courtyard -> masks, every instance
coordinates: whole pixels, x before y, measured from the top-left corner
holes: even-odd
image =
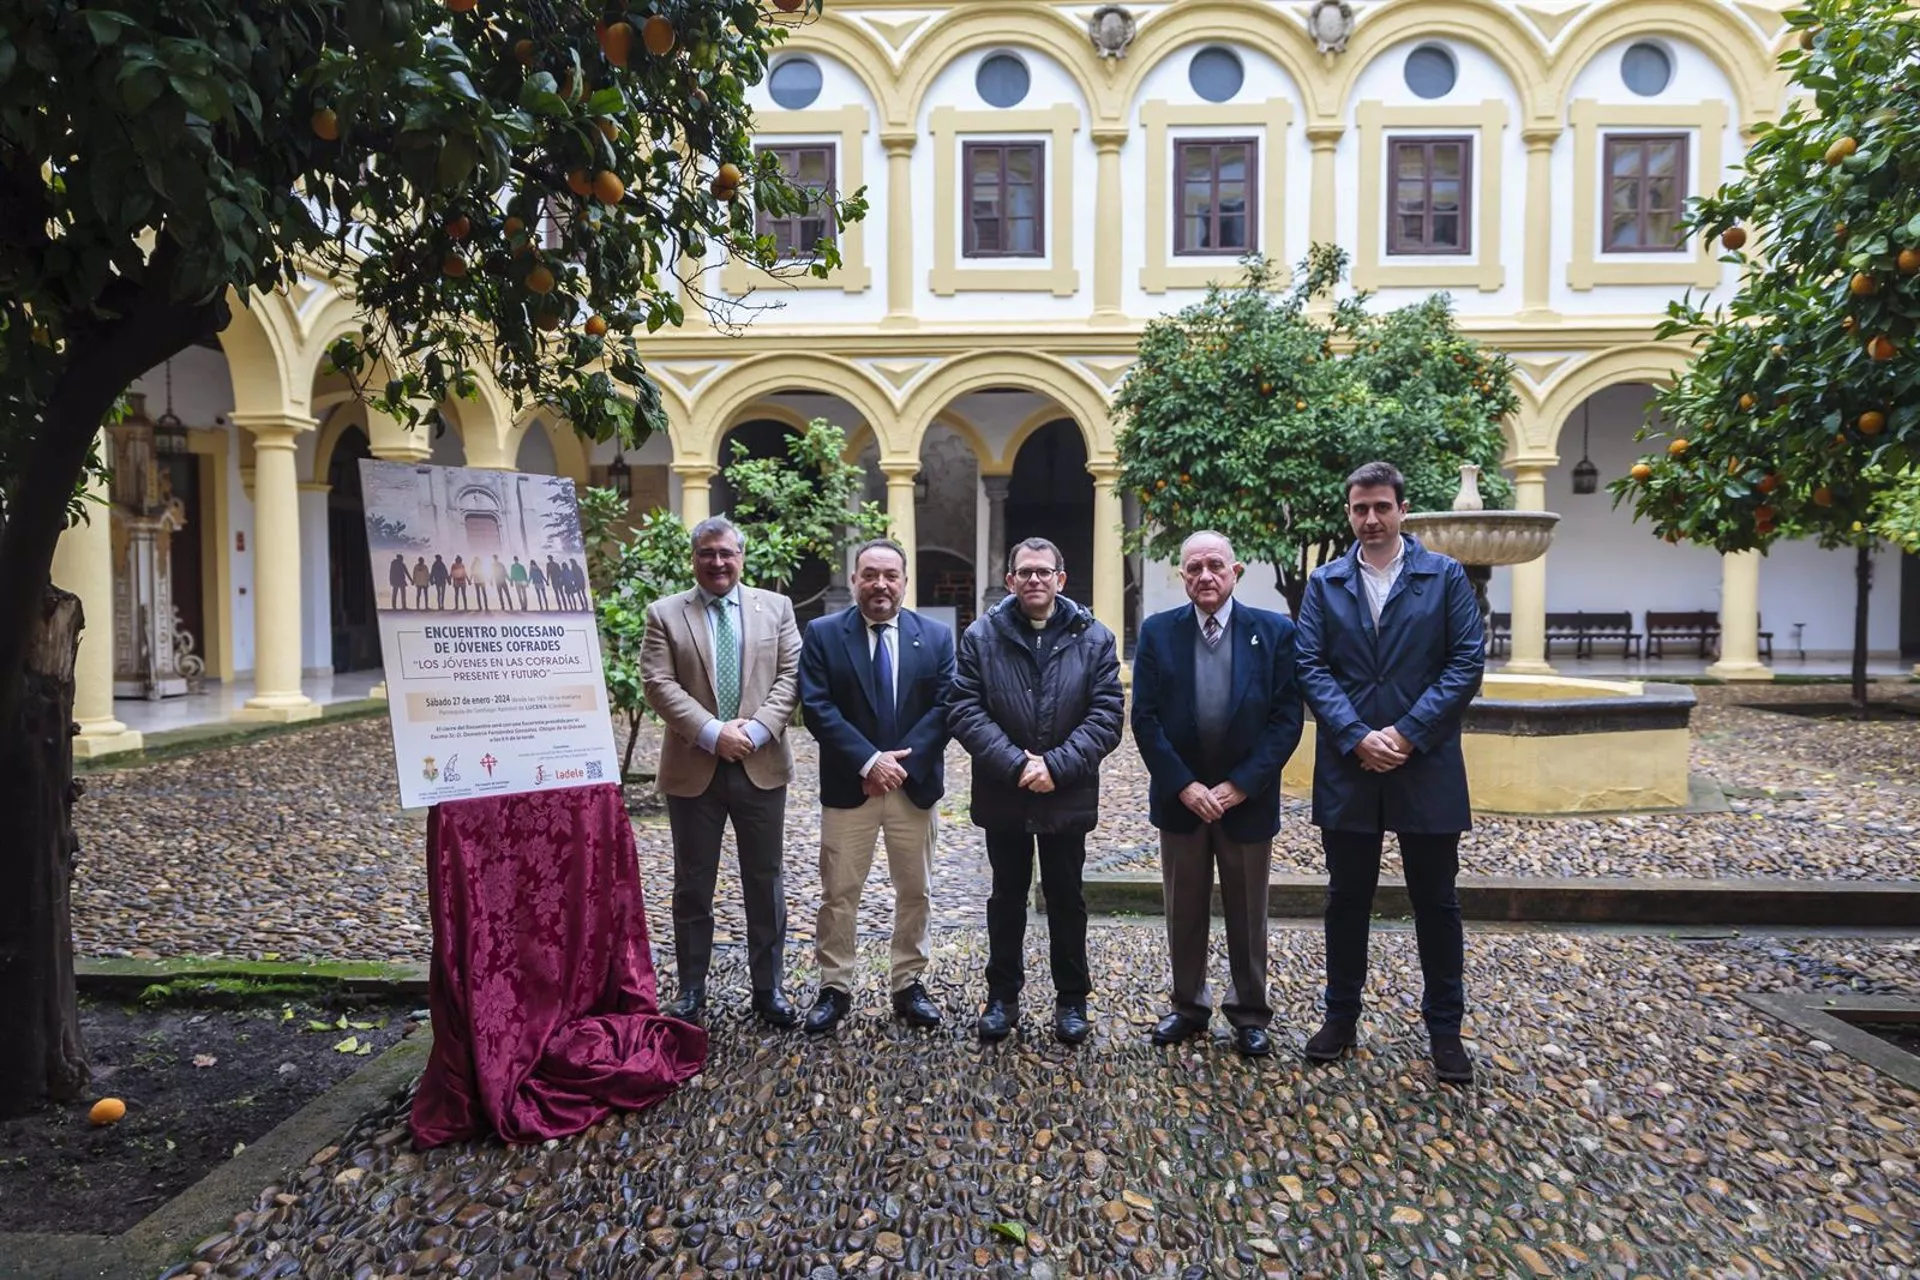
[[[1256,1065],[1237,1057],[1223,1034],[1165,1051],[1146,1042],[1164,999],[1165,940],[1155,917],[1106,917],[1092,929],[1095,1036],[1071,1052],[1046,1035],[1045,923],[1029,929],[1028,1025],[1005,1045],[981,1048],[971,1034],[984,962],[985,852],[965,816],[966,757],[952,751],[936,869],[932,992],[947,1020],[935,1033],[910,1033],[883,1011],[887,886],[877,866],[862,907],[863,988],[847,1026],[822,1041],[764,1030],[747,1017],[738,883],[723,873],[712,1053],[705,1072],[655,1110],[612,1118],[576,1139],[521,1149],[486,1141],[415,1154],[405,1138],[405,1094],[396,1095],[198,1247],[176,1274],[224,1276],[1176,1275],[1374,1276],[1902,1276],[1916,1263],[1912,1228],[1920,1213],[1920,1092],[1753,1008],[1741,995],[1908,996],[1920,990],[1920,939],[1872,931],[1564,928],[1469,924],[1467,1035],[1482,1074],[1471,1091],[1437,1087],[1426,1062],[1413,936],[1403,921],[1379,922],[1360,1053],[1339,1065],[1311,1069],[1296,1052],[1315,1022],[1322,953],[1317,921],[1275,921],[1270,969],[1279,1053]],[[74,926],[83,957],[424,961],[429,947],[420,819],[393,804],[387,726],[375,717],[328,724],[87,777]],[[1687,814],[1484,820],[1463,846],[1463,872],[1517,876],[1913,881],[1920,862],[1920,748],[1913,686],[1881,681],[1882,718],[1860,724],[1806,713],[1841,693],[1832,685],[1700,688],[1693,763],[1720,802]],[[789,991],[810,998],[818,820],[812,742],[801,732],[788,820]],[[1109,760],[1090,871],[1153,866],[1142,770],[1129,742]],[[641,803],[635,821],[662,991],[673,990],[665,816]],[[1301,803],[1288,802],[1275,873],[1314,874],[1318,848]]]

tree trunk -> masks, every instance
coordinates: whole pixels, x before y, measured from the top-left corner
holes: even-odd
[[[1869,605],[1872,569],[1872,546],[1862,545],[1857,549],[1856,568],[1856,598],[1851,673],[1851,703],[1857,718],[1866,720],[1868,713],[1867,666]]]
[[[0,860],[0,1029],[0,1115],[16,1114],[46,1099],[65,1100],[77,1097],[89,1078],[80,1040],[71,942],[70,889],[77,844],[70,813],[79,788],[72,775],[74,671],[83,618],[79,598],[49,586],[37,611],[17,693],[17,731],[0,735],[0,812],[6,815],[8,834]]]

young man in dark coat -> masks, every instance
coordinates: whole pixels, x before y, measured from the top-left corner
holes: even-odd
[[[1299,682],[1317,721],[1312,820],[1321,828],[1330,877],[1325,922],[1327,970],[1325,1023],[1305,1046],[1308,1058],[1330,1062],[1354,1043],[1366,970],[1370,909],[1378,878],[1384,831],[1396,832],[1414,914],[1424,985],[1423,1008],[1436,1074],[1442,1081],[1471,1082],[1474,1068],[1460,1036],[1464,1007],[1462,922],[1456,888],[1459,836],[1472,825],[1460,735],[1463,715],[1479,688],[1484,670],[1481,617],[1470,582],[1459,562],[1427,550],[1400,529],[1406,510],[1404,478],[1390,463],[1374,462],[1360,467],[1347,479],[1348,517],[1358,541],[1350,552],[1312,572],[1302,604],[1296,635]]]
[[[1120,742],[1124,706],[1115,636],[1088,611],[1059,593],[1067,580],[1059,548],[1045,539],[1029,538],[1012,548],[1005,584],[1010,594],[967,628],[960,646],[948,722],[953,736],[972,756],[971,819],[985,831],[993,884],[988,906],[989,950],[987,1001],[977,1029],[982,1041],[1000,1041],[1018,1025],[1028,893],[1037,848],[1048,914],[1051,965],[1055,988],[1054,1034],[1064,1043],[1077,1044],[1091,1031],[1086,1005],[1090,989],[1082,879],[1086,835],[1098,822],[1099,764]]]
[[[1150,820],[1160,832],[1165,919],[1170,957],[1172,1009],[1154,1028],[1155,1045],[1176,1044],[1205,1031],[1213,1011],[1206,981],[1211,898],[1217,864],[1233,986],[1220,1009],[1233,1027],[1236,1049],[1248,1058],[1269,1056],[1272,1012],[1267,995],[1268,902],[1273,840],[1280,825],[1280,773],[1300,738],[1303,714],[1295,673],[1293,623],[1285,616],[1236,601],[1232,593],[1244,569],[1224,535],[1206,530],[1189,535],[1181,549],[1180,572],[1190,603],[1155,614],[1142,625],[1134,657],[1133,722],[1135,743],[1150,772]]]

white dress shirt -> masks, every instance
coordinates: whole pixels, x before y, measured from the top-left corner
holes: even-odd
[[[1378,629],[1383,608],[1404,566],[1405,540],[1397,540],[1394,559],[1384,568],[1376,568],[1367,560],[1363,549],[1356,548],[1356,555],[1362,575],[1362,580],[1375,629]]]
[[[1210,615],[1196,604],[1195,609],[1195,618],[1203,644],[1206,638],[1206,622],[1209,617],[1217,618],[1223,638],[1228,628],[1233,605],[1232,597],[1230,596]]]

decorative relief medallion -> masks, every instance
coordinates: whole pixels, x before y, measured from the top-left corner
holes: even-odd
[[[1108,4],[1096,9],[1088,21],[1088,36],[1102,59],[1123,59],[1136,34],[1136,22],[1132,15],[1120,5]]]
[[[1345,0],[1315,0],[1308,14],[1307,25],[1321,53],[1342,53],[1353,30],[1354,16],[1352,6]]]

